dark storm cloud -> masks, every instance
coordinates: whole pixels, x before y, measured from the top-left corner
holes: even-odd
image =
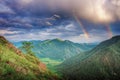
[[[120,21],[116,22],[112,24],[111,25],[112,31],[113,29],[114,34],[120,34],[120,22],[118,22]]]
[[[1,1],[0,6],[0,14],[15,14],[15,12],[9,7],[3,3]]]

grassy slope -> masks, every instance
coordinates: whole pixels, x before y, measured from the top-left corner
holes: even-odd
[[[83,54],[80,54],[76,56],[71,58],[72,59],[69,59],[63,63],[61,65],[58,69],[62,69],[59,71],[64,74],[64,76],[70,77],[68,78],[71,80],[100,80],[118,80],[120,79],[119,75],[120,77],[120,62],[119,64],[120,60],[120,36],[118,37],[116,37],[101,43],[101,44],[97,46],[97,47],[90,51]]]
[[[17,50],[11,43],[10,44],[7,40],[0,36],[0,80],[54,80],[58,78],[56,77],[58,76],[54,75],[48,71],[45,67],[45,65],[36,58],[32,56],[28,55],[25,55],[21,54],[21,52],[18,53],[16,52],[20,50]]]

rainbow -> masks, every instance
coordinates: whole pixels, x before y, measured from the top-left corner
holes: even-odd
[[[105,27],[108,33],[108,35],[110,38],[114,35],[113,34],[112,30],[109,24],[106,24]]]
[[[88,32],[85,28],[85,27],[80,20],[75,14],[75,12],[73,15],[76,21],[77,21],[81,28],[83,32],[86,39],[88,39],[90,36]],[[113,35],[112,29],[111,28],[109,24],[105,24],[106,31],[108,32],[108,37],[110,37],[110,39]]]
[[[78,20],[78,17],[74,15],[76,21],[77,21],[81,28],[86,38],[89,38],[89,34],[80,20],[79,18]]]
[[[87,30],[85,28],[81,21],[79,20],[77,16],[74,16],[76,20],[80,26],[87,40],[89,38],[89,34]],[[108,33],[108,37],[110,37],[110,39],[113,35],[113,33],[111,28],[109,24],[106,24],[105,26],[106,30]]]

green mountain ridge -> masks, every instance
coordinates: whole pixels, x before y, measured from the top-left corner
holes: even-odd
[[[44,64],[35,57],[33,56],[31,56],[27,54],[26,55],[21,52],[20,50],[15,47],[8,41],[2,36],[0,36],[0,80],[58,80],[58,77],[54,74],[52,73],[47,69],[45,64]]]
[[[120,60],[120,36],[116,36],[112,38],[101,43],[100,44],[90,51],[79,54],[63,62],[61,65],[57,66],[58,72],[62,73],[64,77],[68,80],[119,80],[120,78],[120,62],[119,64]]]
[[[40,41],[29,41],[33,43],[34,47],[33,52],[35,52],[38,57],[41,58],[48,58],[56,60],[62,60],[62,61],[67,59],[73,56],[82,52],[90,50],[97,45],[93,44],[82,44],[74,43],[68,40],[63,40],[56,38],[56,39]],[[13,42],[13,43],[16,47],[20,47],[22,42],[16,42],[18,43]]]

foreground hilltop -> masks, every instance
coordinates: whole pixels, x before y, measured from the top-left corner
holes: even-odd
[[[0,36],[0,80],[58,80],[56,75],[53,75],[52,73],[48,71],[45,65],[46,64],[44,64],[35,57],[33,56],[31,56],[27,54],[25,55],[26,54],[22,54],[22,52],[14,46],[12,45],[14,44],[12,44],[2,36]]]
[[[65,61],[61,64],[62,65],[57,66],[57,68],[63,75],[65,77],[69,80],[119,80],[120,78],[120,36],[116,36],[112,38],[101,43],[96,47],[90,51],[80,54]]]

